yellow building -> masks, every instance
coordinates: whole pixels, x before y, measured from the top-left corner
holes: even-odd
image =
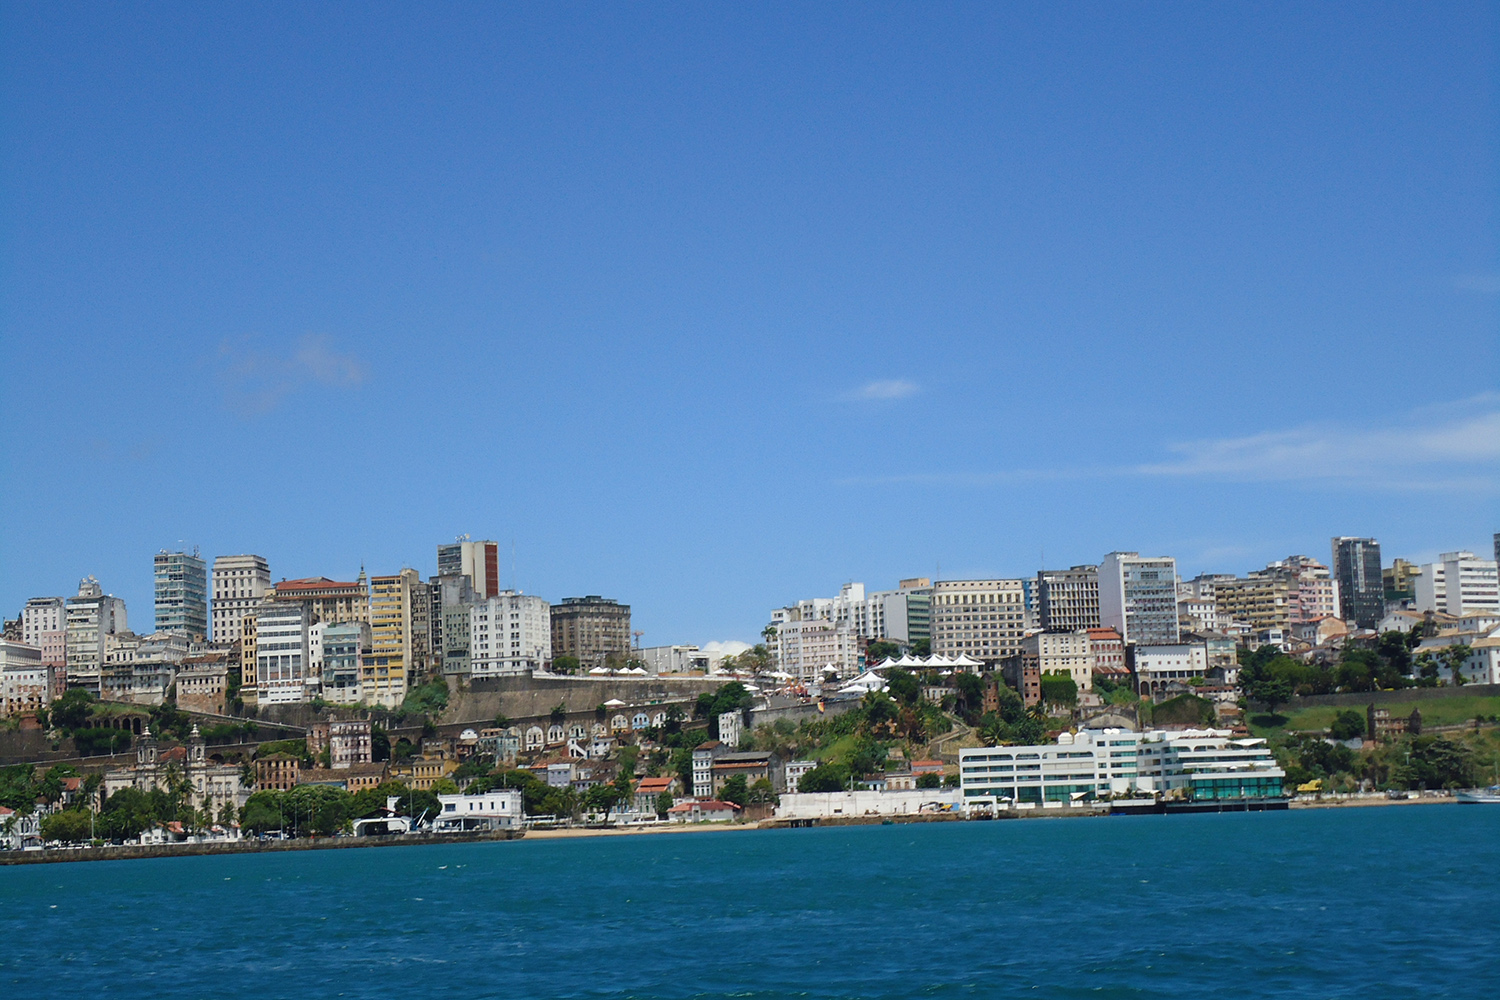
[[[436,782],[451,775],[459,766],[456,761],[450,759],[425,757],[410,761],[408,764],[393,766],[390,771],[390,778],[406,783],[411,788],[419,790],[430,790]]]
[[[414,659],[414,590],[421,585],[419,574],[414,569],[404,569],[398,574],[369,577],[369,619],[371,630],[371,652],[363,660],[361,675],[361,700],[367,704],[395,707],[403,702],[414,673],[425,666]]]
[[[241,681],[240,696],[246,705],[258,704],[258,695],[256,685],[257,617],[252,613],[241,619],[240,634],[240,653],[239,666]]]

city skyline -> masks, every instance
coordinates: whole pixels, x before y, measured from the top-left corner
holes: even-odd
[[[628,603],[648,642],[754,641],[767,608],[852,580],[1006,578],[1098,560],[1114,549],[1173,555],[1184,573],[1249,570],[1298,551],[1325,560],[1330,536],[1376,537],[1387,555],[1424,563],[1458,547],[1483,553],[1500,517],[1500,242],[1496,238],[1495,7],[1455,3],[1438,18],[1426,10],[831,8],[807,11],[433,10],[351,20],[331,10],[3,9],[0,110],[13,154],[0,165],[7,239],[0,246],[0,427],[0,607],[73,590],[90,573],[148,622],[151,555],[161,548],[265,555],[275,578],[433,570],[434,546],[463,533],[497,540],[501,580],[549,600],[600,593]]]

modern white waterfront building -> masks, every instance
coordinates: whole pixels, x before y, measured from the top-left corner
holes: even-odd
[[[543,670],[552,659],[551,605],[538,596],[507,590],[473,605],[470,611],[469,662],[472,677],[523,676],[533,671]]]
[[[1061,733],[1056,744],[961,749],[960,776],[965,804],[1012,802],[1037,806],[1128,794],[1168,795],[1196,800],[1253,799],[1281,796],[1285,774],[1262,739],[1234,739],[1228,730],[1151,731],[1139,733],[1113,729]]]
[[[439,812],[432,822],[432,832],[443,833],[482,830],[518,829],[523,823],[522,792],[514,789],[495,789],[479,795],[441,794],[437,796],[440,806]]]

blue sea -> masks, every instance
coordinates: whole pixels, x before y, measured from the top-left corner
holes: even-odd
[[[1500,808],[1407,806],[1262,814],[1008,821],[646,836],[0,867],[0,997],[250,998],[853,997],[1487,997],[1500,996]]]

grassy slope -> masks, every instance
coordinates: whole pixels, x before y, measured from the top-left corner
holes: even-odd
[[[1420,709],[1424,725],[1431,726],[1455,725],[1470,721],[1477,715],[1492,716],[1500,713],[1500,696],[1460,696],[1411,702],[1383,701],[1379,693],[1373,693],[1370,700],[1377,706],[1388,708],[1394,716],[1407,716],[1414,707]],[[1271,726],[1257,725],[1257,720],[1266,718],[1263,714],[1252,712],[1249,719],[1250,727],[1256,736],[1268,736],[1288,731],[1311,731],[1326,730],[1339,711],[1351,710],[1365,712],[1362,706],[1337,707],[1331,706],[1316,706],[1293,712],[1283,725]]]

